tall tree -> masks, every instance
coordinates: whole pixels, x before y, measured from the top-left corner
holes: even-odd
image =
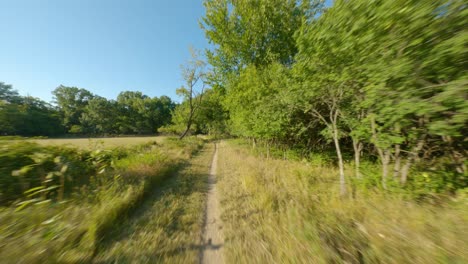
[[[0,83],[0,135],[40,136],[41,135],[52,136],[61,134],[64,132],[60,122],[59,113],[49,104],[37,98],[29,96],[21,96],[15,91],[11,85],[5,85],[4,83]]]
[[[189,131],[198,112],[202,104],[205,87],[206,83],[204,78],[206,74],[205,71],[205,67],[206,63],[199,59],[199,53],[193,49],[190,49],[191,54],[191,58],[186,65],[182,66],[182,76],[185,81],[185,86],[181,87],[176,91],[178,95],[182,96],[187,103],[187,107],[188,105],[185,121],[186,126],[184,131],[179,138],[182,139],[186,136]]]
[[[13,89],[12,85],[5,84],[4,82],[0,82],[0,101],[4,100],[2,101],[13,103],[20,101],[20,97],[17,91]]]
[[[98,96],[93,97],[85,107],[83,112],[80,118],[80,122],[84,132],[87,134],[117,134],[116,123],[118,115],[116,101],[110,101],[105,98]]]
[[[94,96],[90,91],[80,88],[72,87],[68,87],[61,85],[53,91],[54,99],[62,115],[63,119],[63,124],[69,132],[81,132],[81,125],[79,120],[84,110],[88,103]]]

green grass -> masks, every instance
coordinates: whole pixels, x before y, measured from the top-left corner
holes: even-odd
[[[458,197],[454,200],[435,205],[420,203],[396,194],[390,194],[377,190],[365,192],[358,190],[356,198],[339,198],[337,177],[338,171],[332,166],[307,162],[267,159],[252,154],[250,150],[244,146],[228,143],[221,144],[219,150],[218,179],[224,234],[226,241],[224,252],[228,263],[467,263],[468,254],[464,245],[468,245],[468,216],[466,196]]]
[[[466,193],[432,204],[415,200],[403,193],[384,192],[376,188],[366,189],[366,185],[358,186],[355,198],[339,198],[337,170],[329,162],[265,159],[238,141],[224,141],[219,146],[217,180],[223,224],[225,260],[229,263],[467,263],[468,256],[464,245],[468,244],[468,202]],[[14,206],[0,207],[0,263],[197,263],[199,257],[207,181],[214,146],[199,139],[191,137],[181,141],[171,138],[155,143],[89,152],[93,159],[88,162],[112,161],[105,172],[90,176],[90,183],[74,189],[63,203],[53,200],[17,211]],[[352,175],[351,166],[346,173]]]
[[[156,202],[160,199],[154,194],[169,183],[165,179],[176,177],[179,169],[183,168],[196,152],[200,150],[203,144],[201,140],[189,138],[175,146],[173,140],[167,140],[159,144],[145,145],[132,147],[131,154],[113,161],[112,169],[102,174],[98,174],[92,177],[93,182],[74,191],[71,198],[64,202],[49,201],[48,203],[30,206],[20,211],[15,211],[15,207],[0,207],[0,263],[20,262],[25,263],[64,263],[89,262],[96,258],[118,259],[123,257],[124,251],[117,254],[104,254],[108,249],[113,248],[114,241],[118,235],[113,232],[117,230],[128,230],[133,222],[133,218],[141,214],[141,208],[148,208],[148,205]],[[187,191],[193,187],[199,186],[197,193],[182,202],[174,199],[174,203],[179,205],[177,212],[186,207],[191,216],[195,219],[201,218],[202,210],[199,210],[203,202],[200,186],[204,176],[200,176],[196,179],[188,177],[177,180],[174,193],[179,193],[183,190]],[[163,217],[171,217],[170,211],[165,213]],[[168,200],[161,199],[163,207]],[[189,210],[193,204],[197,210]],[[198,228],[195,220],[192,228]],[[118,156],[121,151],[111,152]],[[173,233],[180,229],[172,227]],[[185,224],[180,226],[181,230],[186,228]],[[143,245],[152,241],[142,241]],[[159,212],[152,211],[156,217]],[[174,240],[164,240],[169,243]],[[191,233],[187,236],[192,238]],[[189,175],[186,171],[184,175]]]
[[[197,263],[200,245],[202,223],[205,200],[205,191],[213,149],[211,145],[206,147],[162,187],[153,190],[135,214],[129,218],[113,232],[108,240],[104,242],[94,260],[99,263]]]

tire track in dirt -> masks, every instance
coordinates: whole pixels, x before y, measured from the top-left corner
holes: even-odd
[[[200,257],[200,263],[205,264],[220,264],[224,263],[223,250],[224,241],[222,233],[222,223],[220,218],[219,203],[216,185],[216,177],[218,153],[218,144],[215,144],[215,150],[213,156],[210,173],[208,180],[208,187],[207,200],[202,237],[203,246],[202,247]]]

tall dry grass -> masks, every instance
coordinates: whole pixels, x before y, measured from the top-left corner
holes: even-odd
[[[377,190],[365,191],[357,190],[356,198],[339,199],[337,170],[333,166],[314,164],[307,162],[267,159],[254,155],[247,147],[225,142],[219,147],[219,173],[218,182],[221,195],[222,219],[224,223],[224,232],[226,239],[225,252],[228,263],[467,263],[468,225],[467,199],[463,197],[437,205],[419,203],[399,195],[386,193]]]

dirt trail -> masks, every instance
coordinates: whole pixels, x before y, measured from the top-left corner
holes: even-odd
[[[201,251],[204,247],[200,240],[200,235],[203,231],[203,221],[206,204],[207,181],[213,156],[214,147],[207,144],[173,175],[153,189],[151,194],[143,201],[138,210],[120,224],[115,229],[101,245],[92,263],[195,263],[200,260]]]
[[[223,252],[223,244],[224,242],[222,234],[222,225],[220,216],[218,195],[216,185],[216,177],[218,153],[218,145],[215,143],[215,150],[213,156],[210,173],[208,180],[208,193],[204,224],[202,237],[203,241],[203,246],[200,258],[202,264],[209,264],[213,263],[220,264],[224,263]]]

